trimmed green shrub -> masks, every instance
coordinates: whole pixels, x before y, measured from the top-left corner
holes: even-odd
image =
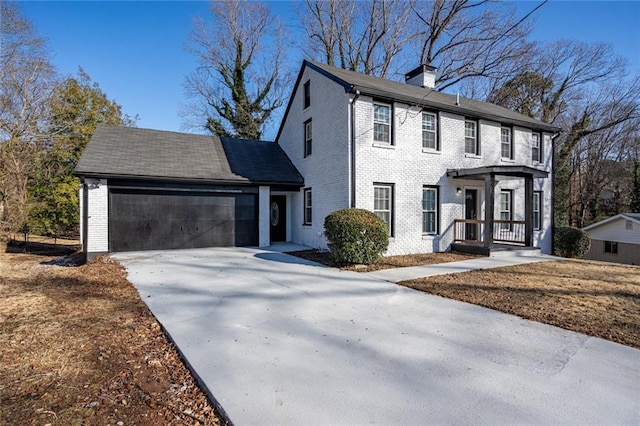
[[[555,227],[554,238],[554,254],[558,256],[573,258],[582,258],[589,250],[591,242],[590,238],[587,233],[577,228],[566,226]]]
[[[329,242],[329,248],[334,261],[339,264],[371,264],[380,258],[382,252],[386,250],[389,242],[387,225],[383,220],[369,210],[349,208],[332,212],[325,219],[325,234]]]

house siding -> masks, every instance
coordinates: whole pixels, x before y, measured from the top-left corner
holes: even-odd
[[[296,91],[292,96],[291,105],[277,141],[305,179],[305,188],[311,188],[313,204],[311,225],[303,225],[304,213],[303,190],[292,193],[290,198],[291,230],[291,241],[317,248],[327,248],[324,234],[324,220],[327,215],[336,210],[349,207],[349,95],[345,93],[344,88],[309,68],[305,68]],[[304,157],[304,123],[312,118],[312,155]],[[310,80],[310,104],[308,108],[303,108],[304,84]]]
[[[624,217],[618,217],[606,223],[597,224],[590,229],[583,230],[589,235],[591,242],[591,248],[585,256],[586,259],[636,265],[640,265],[640,224],[635,220],[631,220]],[[605,253],[604,249],[606,241],[614,242],[618,243],[618,254]],[[631,229],[627,229],[627,220],[631,221]]]
[[[640,244],[618,243],[618,254],[606,253],[604,252],[605,240],[592,239],[590,249],[585,256],[586,259],[618,263],[634,265],[640,265]],[[616,241],[614,240],[608,239],[607,241]]]
[[[640,245],[640,225],[636,221],[632,221],[632,229],[626,229],[626,219],[622,217],[585,231],[589,235],[592,240],[613,241],[621,243],[634,244]]]

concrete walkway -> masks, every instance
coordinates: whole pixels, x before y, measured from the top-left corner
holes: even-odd
[[[387,269],[366,273],[368,276],[394,283],[426,277],[486,269],[518,265],[522,264],[542,262],[558,260],[559,258],[553,256],[541,255],[507,255],[496,257],[482,257],[460,261],[429,265]]]
[[[217,249],[127,253],[115,255],[127,269],[130,279],[213,398],[236,425],[489,424],[640,424],[640,350],[463,303],[425,294],[358,273],[328,268],[278,252],[255,249]]]

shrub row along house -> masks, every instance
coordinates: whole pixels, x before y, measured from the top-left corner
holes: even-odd
[[[463,244],[487,253],[496,243],[517,244],[550,252],[552,244],[552,174],[553,138],[560,129],[498,106],[434,91],[435,69],[422,65],[406,75],[406,83],[395,82],[304,60],[299,73],[275,142],[249,141],[130,128],[98,127],[75,171],[81,179],[81,224],[83,245],[90,258],[99,253],[114,251],[241,245],[265,246],[278,241],[288,241],[325,249],[324,220],[329,213],[349,206],[371,210],[387,222],[390,234],[389,254],[441,252]]]

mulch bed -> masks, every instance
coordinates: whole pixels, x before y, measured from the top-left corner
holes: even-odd
[[[455,252],[415,254],[411,255],[391,256],[383,257],[376,262],[370,265],[340,265],[335,263],[332,258],[330,252],[313,249],[304,251],[290,252],[288,254],[316,262],[333,267],[338,267],[345,270],[351,270],[361,272],[367,272],[400,267],[418,266],[432,264],[444,263],[469,259],[478,257],[478,256]]]

